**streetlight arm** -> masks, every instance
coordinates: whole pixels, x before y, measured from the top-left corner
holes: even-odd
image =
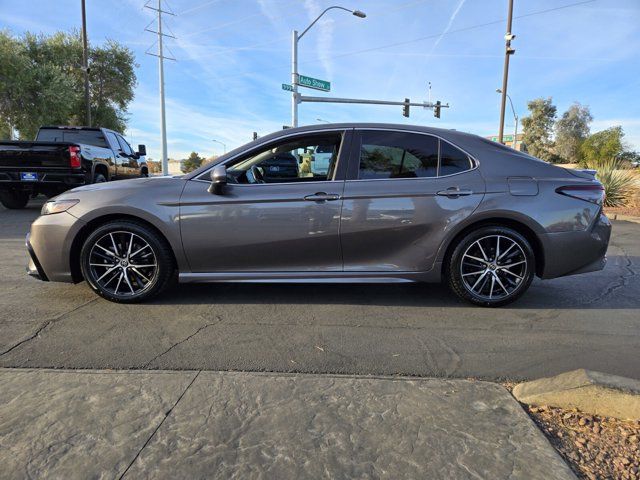
[[[509,100],[512,110],[513,113],[515,118],[517,119],[518,118],[516,113],[515,110],[512,100],[509,94],[507,92],[507,95],[506,95]]]
[[[299,34],[297,39],[299,40],[305,35],[307,31],[313,27],[324,14],[328,11],[332,9],[340,9],[346,11],[350,13],[353,13],[353,11],[344,7],[338,6],[332,6],[325,9],[301,34]]]

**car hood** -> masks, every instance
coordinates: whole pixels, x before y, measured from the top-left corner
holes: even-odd
[[[100,183],[86,185],[69,190],[67,193],[94,191],[101,190],[128,190],[140,188],[148,188],[160,184],[157,182],[165,182],[179,180],[183,177],[181,176],[152,176],[154,177],[139,178],[127,180],[122,180]]]

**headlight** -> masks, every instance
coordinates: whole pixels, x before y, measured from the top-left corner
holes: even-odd
[[[66,200],[60,199],[62,200],[55,200],[47,201],[43,206],[41,210],[41,215],[46,215],[60,213],[66,211],[78,203],[79,203],[79,199],[72,199]]]

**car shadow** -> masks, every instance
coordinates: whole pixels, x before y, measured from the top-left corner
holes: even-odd
[[[200,284],[181,284],[164,293],[161,298],[152,300],[152,304],[165,305],[227,304],[285,304],[367,305],[432,308],[454,307],[459,308],[478,308],[459,299],[443,284],[314,284],[204,283]],[[605,271],[547,280],[535,279],[528,292],[508,307],[516,309],[619,309],[640,308],[640,286],[627,281],[635,273],[624,267],[629,260],[633,266],[640,263],[640,257],[615,257],[609,257],[609,265]],[[612,297],[622,293],[631,300],[624,302]]]

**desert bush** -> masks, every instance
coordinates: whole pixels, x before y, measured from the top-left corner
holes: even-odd
[[[621,169],[620,161],[613,159],[597,162],[589,162],[588,167],[597,170],[597,178],[604,186],[606,195],[605,206],[612,207],[621,207],[630,205],[637,198],[639,186],[638,185],[638,178],[633,171]]]

